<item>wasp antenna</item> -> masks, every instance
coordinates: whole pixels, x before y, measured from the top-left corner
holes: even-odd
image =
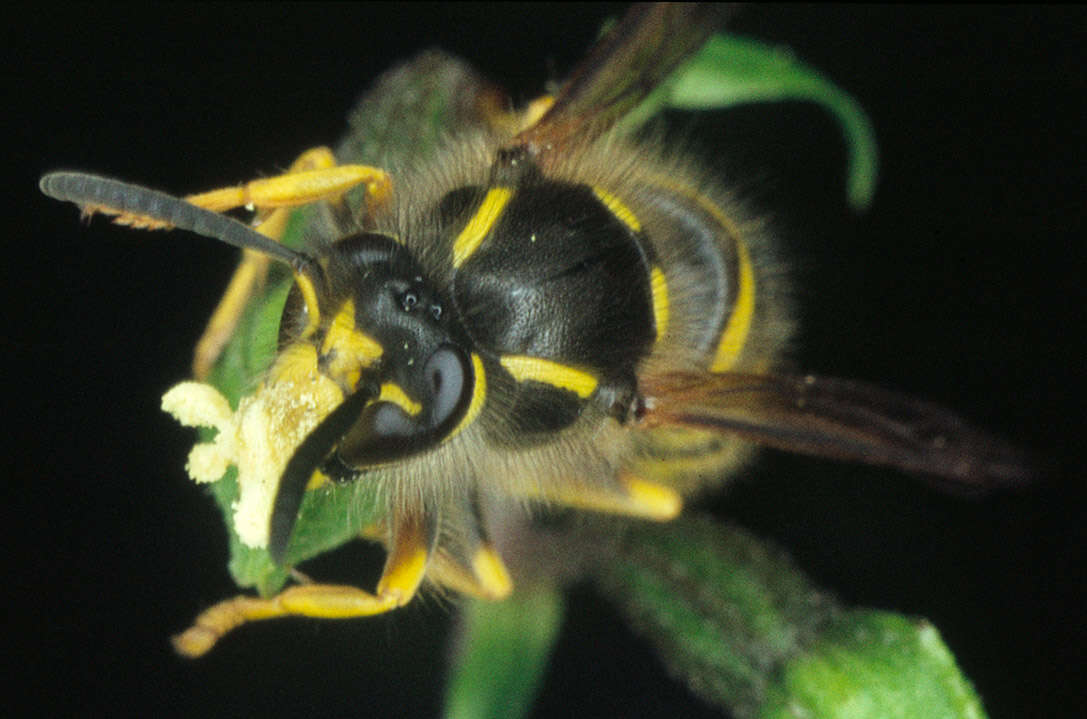
[[[263,236],[244,224],[226,216],[201,208],[182,199],[163,192],[113,179],[80,172],[59,171],[44,175],[38,185],[44,194],[55,199],[74,203],[83,207],[99,207],[120,213],[145,216],[168,223],[173,226],[241,248],[254,250],[291,265],[298,274],[314,275],[318,266],[311,257],[288,248]]]

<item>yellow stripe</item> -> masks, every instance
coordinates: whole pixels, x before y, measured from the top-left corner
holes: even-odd
[[[733,368],[742,350],[748,336],[754,314],[755,300],[755,278],[750,256],[745,244],[737,237],[736,244],[739,267],[738,277],[739,285],[734,306],[721,338],[712,364],[710,368],[712,372],[723,372]]]
[[[308,312],[308,320],[307,325],[303,331],[301,337],[306,338],[312,335],[320,325],[321,319],[320,309],[315,288],[310,278],[303,274],[295,273],[295,280],[302,294],[303,299]]]
[[[725,372],[734,366],[748,337],[754,313],[755,303],[755,278],[750,255],[742,239],[739,228],[717,205],[704,195],[665,176],[655,176],[652,181],[657,185],[691,199],[712,216],[736,244],[739,266],[738,279],[739,285],[734,306],[709,369],[713,372]]]
[[[544,383],[573,392],[583,399],[589,397],[596,389],[598,380],[590,373],[548,360],[536,357],[507,355],[500,358],[500,364],[518,381],[530,380]]]
[[[642,228],[638,219],[634,213],[616,196],[598,187],[594,186],[592,189],[597,198],[608,208],[611,213],[626,225],[634,232],[640,232]]]
[[[659,267],[655,266],[651,268],[651,290],[654,316],[656,327],[656,336],[659,341],[665,334],[668,328],[670,307],[667,282],[663,272]]]
[[[478,248],[492,228],[511,198],[513,193],[511,189],[503,187],[493,187],[487,193],[480,207],[468,222],[454,242],[453,251],[453,266],[458,269]]]
[[[398,406],[408,414],[412,416],[418,415],[422,408],[420,404],[410,399],[399,385],[389,382],[381,384],[378,401],[388,401]]]
[[[457,426],[447,439],[453,437],[474,421],[478,416],[486,399],[487,385],[485,371],[480,357],[473,352],[471,356],[474,373],[474,381],[473,394],[465,414]]]

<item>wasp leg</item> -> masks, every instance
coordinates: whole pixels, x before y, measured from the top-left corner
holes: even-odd
[[[466,502],[464,508],[465,520],[456,542],[456,546],[437,553],[428,575],[437,584],[451,589],[459,593],[482,599],[495,601],[507,598],[513,591],[513,582],[500,556],[491,543],[486,533],[478,502],[473,499]]]
[[[367,204],[371,211],[387,203],[391,195],[391,180],[385,172],[377,168],[359,165],[336,166],[331,150],[324,146],[303,152],[295,161],[286,174],[258,180],[239,186],[215,190],[185,197],[188,202],[210,210],[223,211],[241,206],[251,206],[270,211],[255,229],[267,237],[280,241],[285,233],[290,209],[319,200],[339,201],[347,190],[363,183],[367,190]],[[270,260],[267,256],[246,250],[229,284],[194,350],[193,373],[197,379],[205,379],[231,336],[251,295],[266,275]]]
[[[237,627],[252,621],[290,616],[336,619],[366,617],[386,612],[405,605],[413,598],[426,573],[429,558],[433,553],[437,531],[437,521],[416,515],[397,517],[390,541],[391,548],[375,595],[350,585],[306,584],[290,587],[274,597],[266,598],[239,596],[220,602],[200,614],[190,628],[173,638],[173,645],[180,654],[192,658],[200,656],[210,650],[218,640]]]
[[[658,521],[668,521],[677,517],[682,508],[682,498],[677,492],[667,486],[646,480],[627,472],[622,472],[613,483],[605,485],[571,483],[549,491],[547,495],[539,497],[560,505],[592,511],[631,516]]]

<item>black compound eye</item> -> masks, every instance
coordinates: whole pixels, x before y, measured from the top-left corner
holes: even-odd
[[[401,295],[401,306],[405,312],[410,312],[414,309],[418,302],[418,296],[414,293],[408,292]]]

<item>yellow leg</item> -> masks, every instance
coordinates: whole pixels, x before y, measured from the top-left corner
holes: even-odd
[[[453,523],[460,528],[453,541],[445,543],[432,562],[428,576],[434,583],[460,593],[486,600],[500,600],[509,596],[513,589],[513,582],[505,565],[488,538],[482,510],[477,496],[465,497],[457,507],[446,507],[446,515],[454,515]]]
[[[488,543],[477,547],[468,561],[464,562],[447,555],[436,557],[428,575],[432,582],[460,593],[482,599],[495,601],[507,598],[513,591],[513,582],[500,556]]]
[[[375,595],[355,587],[339,585],[307,584],[291,587],[271,598],[238,596],[215,605],[200,614],[190,628],[173,638],[173,644],[178,653],[194,659],[209,651],[220,638],[241,625],[253,621],[290,616],[335,619],[366,617],[386,612],[407,604],[415,594],[425,575],[436,535],[436,522],[423,517],[403,516],[397,519],[391,540],[391,548]]]
[[[682,510],[682,499],[678,493],[669,487],[646,480],[628,473],[622,473],[611,484],[579,484],[571,483],[548,491],[546,495],[538,494],[538,498],[560,505],[592,511],[624,515],[659,521],[673,520]]]
[[[187,196],[186,200],[206,209],[222,211],[241,206],[252,206],[270,211],[255,229],[271,239],[281,240],[285,232],[290,209],[319,200],[339,201],[345,191],[364,183],[367,189],[367,202],[371,209],[384,205],[390,198],[392,190],[391,180],[385,172],[377,168],[359,165],[337,166],[329,148],[321,147],[308,150],[298,157],[286,174],[254,181],[243,185]],[[194,353],[193,372],[195,378],[204,380],[233,333],[249,299],[265,277],[270,261],[265,255],[245,250],[238,267],[196,346]]]

